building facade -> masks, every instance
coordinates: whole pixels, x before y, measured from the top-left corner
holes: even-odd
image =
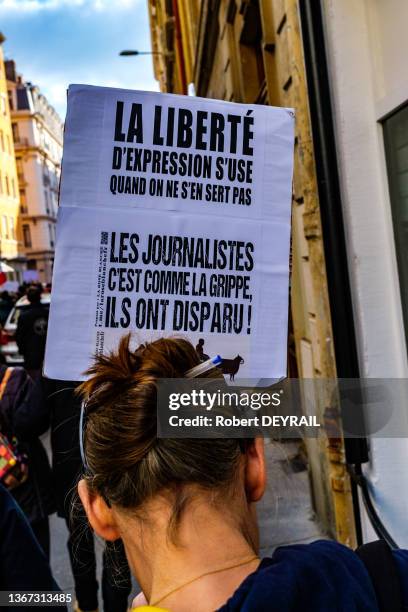
[[[163,91],[186,94],[193,83],[195,95],[237,102],[274,105],[296,108],[295,164],[292,213],[293,217],[292,244],[291,318],[289,334],[289,375],[315,380],[334,379],[337,373],[327,282],[327,277],[307,89],[297,0],[211,0],[207,2],[196,0],[150,0],[149,4],[155,74]],[[323,433],[320,438],[306,440],[310,472],[312,497],[317,515],[327,532],[348,545],[355,545],[355,531],[351,486],[345,464],[344,445],[341,436],[329,440]],[[305,399],[305,411],[309,401],[313,408],[322,419],[332,400],[321,385],[319,392]]]
[[[22,282],[22,275],[25,265],[25,257],[19,237],[19,196],[17,172],[15,160],[11,118],[5,67],[2,47],[5,37],[0,33],[0,272],[4,268],[8,281]]]
[[[27,259],[27,269],[32,271],[32,278],[37,277],[40,282],[46,283],[51,282],[55,245],[55,235],[59,182],[62,154],[63,123],[57,113],[37,87],[29,82],[25,82],[21,76],[17,74],[15,63],[9,59],[6,64],[8,95],[11,112],[13,134],[20,196],[20,228],[24,252]]]
[[[186,93],[191,82],[197,95],[242,102],[290,106],[296,109],[296,135],[293,201],[290,374],[316,380],[335,377],[392,379],[408,377],[408,272],[407,243],[408,167],[408,77],[406,72],[408,5],[402,0],[211,0],[149,0],[155,74],[163,91]],[[359,443],[330,438],[307,442],[314,505],[319,518],[340,541],[351,544],[355,533],[366,542],[376,536],[372,527],[385,530],[400,546],[408,546],[405,523],[408,510],[408,443],[405,436],[391,440],[368,436]],[[362,504],[363,487],[358,489],[348,480],[345,457],[352,473],[358,467],[359,483],[364,482],[378,519],[369,521]],[[319,394],[311,400],[321,416],[326,408],[334,409],[330,399]]]

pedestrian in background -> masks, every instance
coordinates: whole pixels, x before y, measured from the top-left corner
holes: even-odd
[[[36,285],[28,288],[26,296],[30,305],[22,311],[18,319],[16,333],[16,342],[20,353],[24,358],[24,365],[32,377],[36,379],[41,377],[42,368],[45,352],[47,328],[48,326],[49,308],[41,303],[41,298],[42,292],[40,286]]]
[[[0,324],[2,327],[5,323],[10,312],[13,307],[15,301],[11,295],[8,291],[3,291],[0,295]]]
[[[96,572],[96,561],[94,535],[87,521],[82,504],[75,504],[75,509],[73,513],[73,498],[77,498],[76,489],[79,478],[83,471],[79,442],[79,427],[81,402],[75,391],[79,383],[45,379],[48,406],[51,422],[51,437],[52,459],[58,515],[65,520],[69,533],[67,545],[75,584],[76,603],[75,612],[95,611],[98,607],[98,582]],[[103,554],[102,597],[104,605],[104,612],[126,612],[128,608],[127,602],[131,589],[130,571],[121,541],[107,544]]]
[[[18,442],[19,451],[27,458],[26,476],[23,482],[17,482],[11,485],[10,492],[24,512],[45,555],[49,558],[50,548],[49,515],[55,512],[54,485],[51,470],[46,452],[39,438],[49,428],[49,418],[41,387],[40,381],[34,382],[28,374],[26,370],[20,367],[9,368],[3,363],[0,367],[0,386],[3,381],[2,395],[0,401],[0,431],[10,442],[15,438]],[[4,386],[6,376],[8,380]]]
[[[0,591],[60,591],[52,575],[49,564],[34,535],[23,513],[9,492],[0,484]],[[49,606],[46,610],[57,610],[63,612],[67,610],[66,606]],[[26,610],[27,606],[13,606],[13,610],[19,611]]]

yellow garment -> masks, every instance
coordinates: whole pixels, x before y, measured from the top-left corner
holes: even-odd
[[[144,605],[136,608],[132,608],[132,612],[155,612],[153,611],[160,612],[170,612],[169,610],[161,608],[154,606]]]

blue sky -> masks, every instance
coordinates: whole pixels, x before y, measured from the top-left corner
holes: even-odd
[[[126,49],[150,50],[150,35],[148,23],[147,0],[0,0],[0,29],[7,38],[4,47],[6,57],[16,60],[18,72],[22,73],[25,79],[38,85],[64,120],[66,106],[65,102],[67,86],[71,83],[80,83],[137,89],[158,90],[153,74],[151,56],[118,57],[119,50]]]

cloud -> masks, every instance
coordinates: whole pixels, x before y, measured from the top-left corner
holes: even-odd
[[[56,107],[60,108],[64,106],[66,102],[67,90],[67,84],[64,82],[58,82],[56,83],[54,82],[48,85],[44,83],[42,88],[44,91],[47,90],[48,97],[50,102]]]
[[[33,13],[50,10],[58,10],[64,8],[74,9],[80,7],[93,10],[102,11],[114,10],[115,11],[129,9],[133,8],[140,4],[141,0],[114,0],[114,2],[111,0],[0,0],[0,12],[16,11],[21,15],[25,13]]]
[[[150,50],[150,33],[146,0],[0,0],[0,26],[6,37],[4,47],[5,57],[14,59],[19,73],[27,80],[37,85],[63,118],[66,107],[66,89],[70,83],[83,83],[104,86],[132,89],[157,90],[158,86],[154,78],[151,57],[123,58],[117,55],[122,48],[135,48]],[[18,10],[5,8],[6,5],[18,5]],[[22,5],[29,5],[25,12],[20,10]]]
[[[84,70],[80,75],[72,73],[64,76],[58,73],[40,72],[33,67],[27,66],[27,72],[30,76],[31,82],[38,86],[49,102],[56,110],[62,119],[65,119],[67,90],[70,83],[81,83],[107,87],[140,90],[159,91],[158,83],[147,73],[144,78],[139,74],[139,78],[135,78],[130,75],[128,79],[115,78],[111,78],[105,74],[103,70],[95,72]]]

